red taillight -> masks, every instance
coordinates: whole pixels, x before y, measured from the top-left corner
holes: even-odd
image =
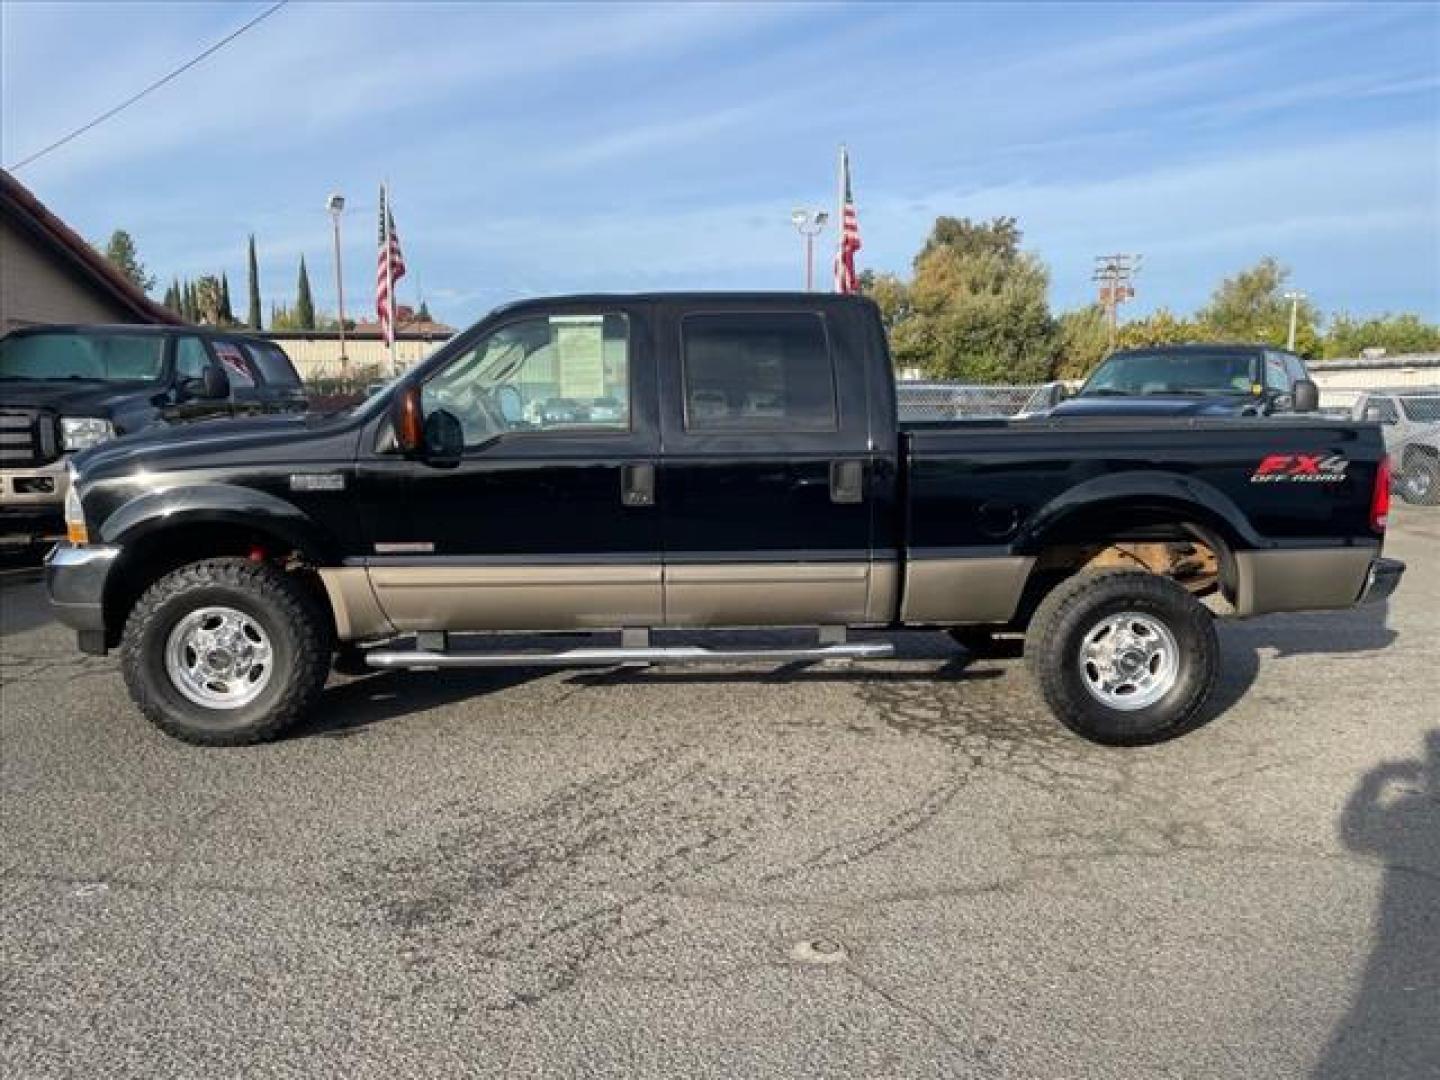
[[[1391,469],[1390,459],[1387,455],[1382,457],[1377,468],[1372,496],[1370,519],[1371,528],[1378,533],[1384,533],[1387,527],[1390,504]]]

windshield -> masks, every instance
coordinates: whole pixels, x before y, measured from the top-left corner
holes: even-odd
[[[1255,384],[1254,357],[1243,353],[1159,352],[1155,353],[1129,353],[1112,356],[1093,373],[1081,390],[1082,396],[1173,394],[1235,395],[1252,393]]]
[[[117,333],[87,333],[54,333],[12,334],[0,340],[0,380],[23,380],[152,381],[162,375],[165,339],[161,336]]]

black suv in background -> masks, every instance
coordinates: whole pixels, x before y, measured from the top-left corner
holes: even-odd
[[[1306,413],[1318,410],[1319,389],[1310,378],[1301,356],[1265,345],[1189,344],[1128,349],[1113,353],[1093,371],[1074,397],[1053,409],[1051,416],[1134,416],[1251,417],[1287,413]]]
[[[0,536],[36,539],[63,532],[63,507],[68,481],[65,456],[125,434],[199,420],[305,411],[307,404],[301,381],[287,354],[271,341],[226,331],[196,327],[117,325],[113,326],[50,326],[16,329],[0,338]]]

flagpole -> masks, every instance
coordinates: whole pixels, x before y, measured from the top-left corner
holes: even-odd
[[[389,331],[387,344],[392,375],[400,374],[395,353],[396,327],[395,313],[396,309],[393,276],[393,264],[391,256],[393,211],[388,180],[383,183],[384,199],[384,254],[386,271],[388,318]]]
[[[837,249],[832,264],[832,291],[839,291],[840,263],[845,237],[845,186],[846,144],[841,143],[837,171]]]

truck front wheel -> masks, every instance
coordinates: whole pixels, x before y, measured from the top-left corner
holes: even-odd
[[[323,690],[331,657],[327,622],[309,591],[274,565],[240,558],[219,558],[184,566],[159,579],[142,595],[128,617],[121,645],[122,668],[132,699],[152,722],[169,734],[187,742],[211,746],[243,745],[270,739],[299,717]]]
[[[1168,579],[1147,573],[1121,570],[1079,574],[1056,587],[1039,606],[1028,630],[1025,657],[1048,705],[1063,725],[1092,741],[1113,745],[1138,745],[1162,741],[1187,732],[1200,721],[1218,674],[1218,642],[1211,613],[1184,589]]]

